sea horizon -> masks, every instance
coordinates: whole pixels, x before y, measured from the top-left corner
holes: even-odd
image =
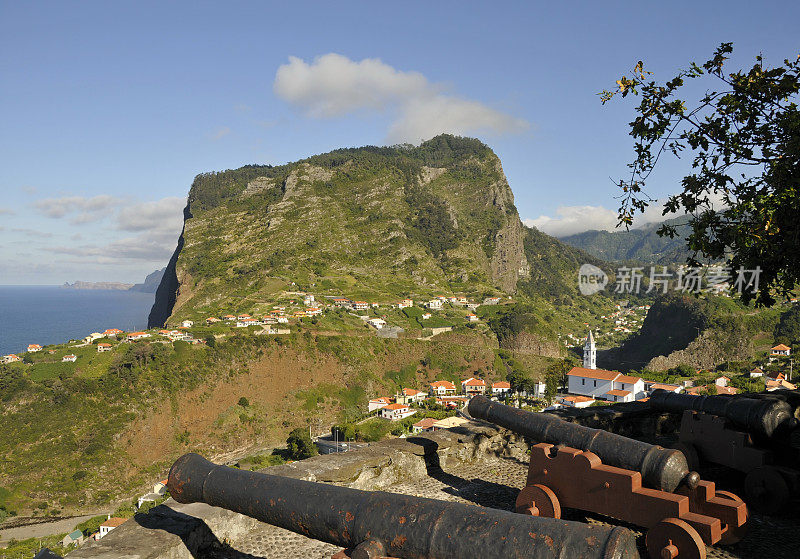
[[[47,345],[65,343],[72,339],[81,339],[93,332],[114,328],[133,330],[146,328],[148,316],[154,300],[154,294],[120,290],[80,290],[64,288],[60,285],[10,285],[0,285],[0,355],[12,353],[23,353],[29,344]]]

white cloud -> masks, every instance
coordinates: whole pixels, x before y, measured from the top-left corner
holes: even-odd
[[[123,202],[123,199],[108,195],[99,195],[89,198],[78,196],[69,196],[58,198],[47,198],[34,202],[34,207],[46,216],[55,219],[71,216],[70,221],[75,224],[82,224],[100,220],[109,215],[109,211]]]
[[[386,138],[391,142],[418,142],[443,132],[460,134],[473,133],[502,134],[524,130],[528,126],[527,122],[491,108],[479,102],[444,93],[443,85],[432,83],[421,73],[400,71],[378,59],[365,59],[357,62],[338,54],[330,53],[318,57],[310,64],[297,57],[290,57],[288,64],[281,65],[277,70],[273,88],[275,94],[301,110],[310,118],[325,118],[338,117],[361,110],[392,111],[395,119]]]
[[[123,207],[118,214],[118,229],[126,231],[141,231],[159,229],[179,233],[183,219],[183,209],[186,204],[186,199],[178,197],[168,197],[160,200],[135,204]]]
[[[617,222],[617,213],[601,206],[586,206],[561,206],[557,208],[555,217],[541,215],[534,219],[525,219],[524,223],[529,226],[535,227],[541,231],[556,237],[562,237],[589,230],[602,230],[613,231]]]

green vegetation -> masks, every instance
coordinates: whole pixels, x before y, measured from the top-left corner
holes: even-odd
[[[295,428],[290,434],[286,441],[289,455],[292,460],[302,460],[318,454],[316,447],[312,441],[308,430],[301,428]]]
[[[731,71],[724,68],[733,50],[732,43],[722,43],[711,58],[700,65],[694,63],[662,84],[650,78],[641,61],[635,66],[631,77],[624,76],[617,81],[618,90],[601,92],[603,104],[615,96],[642,95],[637,117],[628,125],[635,144],[635,159],[630,165],[629,177],[618,182],[622,198],[619,214],[620,223],[630,226],[636,213],[643,212],[652,200],[642,189],[663,153],[669,153],[681,158],[691,153],[691,169],[682,181],[682,191],[669,197],[664,206],[664,213],[687,213],[691,231],[687,235],[687,248],[713,260],[729,260],[731,286],[735,282],[738,270],[760,270],[759,291],[742,290],[741,297],[744,303],[754,299],[761,305],[773,305],[776,293],[787,298],[800,280],[800,255],[797,250],[800,204],[797,187],[800,167],[800,111],[797,103],[800,92],[800,59],[793,53],[778,66],[768,68],[760,54],[750,69]],[[658,230],[662,236],[673,237],[678,233],[674,226],[666,224]],[[691,89],[705,92],[699,100],[685,97],[689,83]],[[723,203],[714,201],[720,195]]]

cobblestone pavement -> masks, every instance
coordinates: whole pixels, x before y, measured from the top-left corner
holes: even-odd
[[[516,496],[526,477],[527,464],[508,458],[497,458],[473,464],[461,463],[451,469],[431,470],[428,477],[421,480],[394,485],[388,490],[398,493],[480,505],[508,510],[512,509]],[[335,546],[312,540],[285,530],[264,524],[236,541],[227,542],[215,549],[207,550],[202,559],[288,558],[328,559],[338,550]],[[707,548],[708,558],[756,558],[763,559],[800,557],[800,524],[797,519],[751,516],[748,533],[744,539],[736,545]],[[601,524],[613,523],[623,525],[607,518],[583,514],[578,511],[566,510],[562,516],[566,519]],[[636,533],[642,557],[646,557],[643,532],[634,526],[626,526]]]

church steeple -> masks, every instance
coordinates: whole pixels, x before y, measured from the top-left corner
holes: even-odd
[[[587,369],[596,369],[596,349],[593,335],[590,329],[583,349],[583,367]]]

